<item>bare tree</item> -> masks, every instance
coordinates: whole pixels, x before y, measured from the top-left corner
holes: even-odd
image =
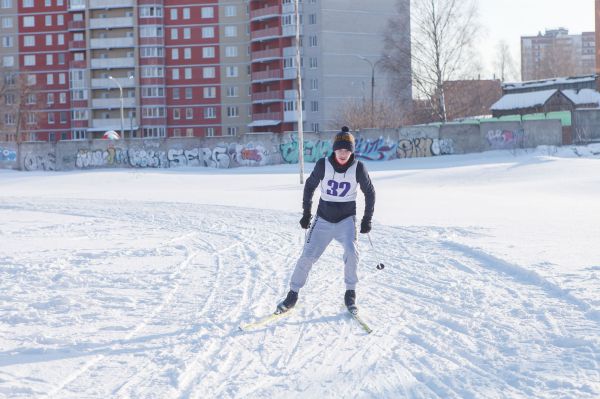
[[[577,66],[575,61],[576,57],[572,44],[567,40],[557,38],[549,44],[545,46],[542,50],[538,75],[535,79],[542,79],[569,76],[577,75]]]
[[[405,122],[403,113],[399,111],[397,104],[391,102],[375,101],[372,108],[370,103],[359,100],[354,100],[346,102],[339,107],[336,113],[337,117],[330,123],[329,129],[339,129],[339,127],[345,125],[354,131],[369,128],[377,128],[381,129],[390,128],[398,128]],[[371,116],[371,110],[373,110],[373,116]]]
[[[496,74],[502,82],[516,80],[518,76],[517,68],[516,67],[515,62],[511,54],[510,47],[505,40],[500,40],[497,45],[496,57],[495,66]]]
[[[23,141],[23,130],[29,130],[38,127],[39,110],[43,99],[39,98],[39,94],[35,83],[28,81],[28,77],[13,70],[3,70],[0,74],[1,83],[0,86],[0,108],[2,111],[0,117],[0,137],[5,141],[13,141],[19,143]]]
[[[410,57],[412,67],[412,84],[420,98],[428,99],[431,103],[431,108],[439,121],[447,121],[445,106],[443,82],[465,77],[476,67],[473,62],[476,58],[471,53],[480,28],[477,22],[477,8],[475,0],[412,0],[412,7],[409,1],[399,0],[398,9],[400,14],[410,12],[412,30],[411,47],[409,51],[403,48],[401,39],[404,29],[399,29],[398,23],[392,19],[388,24],[385,35],[385,67],[392,73],[403,67],[402,58]]]

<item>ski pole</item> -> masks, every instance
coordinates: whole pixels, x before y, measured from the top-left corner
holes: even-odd
[[[385,266],[384,264],[380,262],[381,257],[380,257],[378,252],[375,248],[373,244],[369,233],[367,233],[367,236],[369,240],[371,246],[375,252],[376,255],[378,260],[378,263],[376,267],[379,270],[383,270]]]

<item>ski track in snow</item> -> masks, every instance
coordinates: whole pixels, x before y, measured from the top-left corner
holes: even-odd
[[[0,199],[0,216],[11,218],[18,229],[3,232],[7,246],[0,251],[0,397],[105,398],[249,398],[278,397],[545,398],[568,397],[595,398],[600,397],[600,314],[596,303],[541,275],[464,243],[474,232],[465,229],[377,226],[371,234],[379,253],[374,253],[364,236],[359,237],[362,257],[357,295],[362,315],[375,331],[367,336],[342,308],[344,292],[340,245],[332,245],[314,267],[296,312],[279,322],[248,332],[238,332],[238,325],[265,316],[286,293],[288,280],[302,247],[303,233],[296,227],[298,215],[266,210],[219,206],[161,203],[14,199]],[[29,241],[32,247],[25,253],[10,249],[11,240]],[[383,254],[386,270],[374,269]]]

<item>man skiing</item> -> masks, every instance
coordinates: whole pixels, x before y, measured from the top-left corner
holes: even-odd
[[[365,197],[365,209],[359,231],[364,234],[370,233],[375,201],[375,191],[365,166],[362,162],[355,159],[355,139],[345,125],[333,140],[333,152],[329,157],[318,160],[313,171],[305,183],[303,197],[303,215],[299,223],[304,230],[310,228],[302,254],[298,260],[291,278],[289,291],[286,298],[277,306],[276,315],[286,312],[296,305],[299,290],[305,285],[309,272],[331,241],[335,239],[344,246],[344,278],[346,289],[344,300],[349,312],[357,314],[355,287],[358,281],[357,272],[359,258],[356,229],[356,200],[357,190],[359,186]],[[315,189],[320,186],[321,193],[317,213],[311,225],[312,199]]]

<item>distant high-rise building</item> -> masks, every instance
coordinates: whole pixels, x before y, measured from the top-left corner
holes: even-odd
[[[1,0],[0,5],[0,56],[3,96],[0,100],[0,140],[14,138],[18,129],[19,140],[48,141],[98,138],[108,130],[123,132],[125,137],[181,137],[236,136],[249,132],[281,132],[297,130],[296,101],[295,29],[294,0],[287,0]],[[358,0],[304,0],[300,2],[301,44],[305,130],[316,131],[335,128],[330,123],[345,100],[370,101],[371,75],[375,76],[375,95],[377,99],[386,99],[389,77],[373,64],[382,56],[383,30],[388,18],[396,12],[396,0],[369,2]],[[13,93],[24,92],[19,81],[27,88],[24,104],[28,106],[27,113],[19,112]],[[412,93],[408,90],[403,100],[409,102]],[[409,23],[409,14],[402,17]]]
[[[560,28],[552,30],[546,30],[545,35],[540,33],[536,36],[527,36],[521,37],[521,79],[525,81],[559,77],[583,75],[594,73],[596,68],[595,53],[595,32],[585,32],[579,35],[569,34],[567,29]]]

